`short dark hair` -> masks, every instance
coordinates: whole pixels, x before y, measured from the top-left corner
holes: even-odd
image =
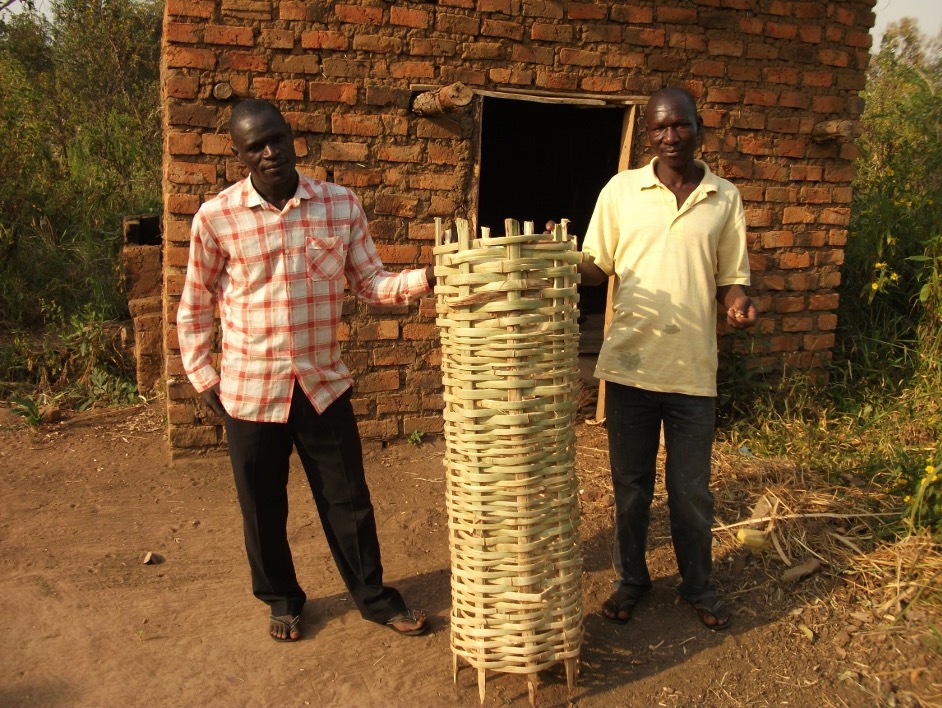
[[[267,114],[271,114],[283,120],[283,116],[278,108],[273,104],[268,101],[259,99],[245,99],[239,103],[232,109],[228,125],[231,134],[234,126],[247,119],[256,117]]]
[[[648,104],[652,103],[657,99],[663,97],[673,97],[682,99],[687,103],[692,111],[694,116],[698,115],[698,111],[696,101],[693,95],[687,89],[680,87],[666,87],[658,90],[650,97]]]

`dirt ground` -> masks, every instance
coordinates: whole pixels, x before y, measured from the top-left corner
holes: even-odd
[[[299,644],[277,644],[267,637],[266,609],[251,596],[237,506],[226,458],[219,457],[171,462],[159,404],[87,411],[34,431],[0,408],[0,706],[478,706],[476,673],[465,667],[453,684],[449,640],[449,565],[441,441],[367,447],[366,464],[376,509],[387,581],[401,589],[410,605],[425,608],[434,624],[429,636],[408,639],[359,619],[333,566],[302,474],[292,474],[290,531],[300,579],[311,599],[305,609],[306,635]],[[865,596],[834,567],[793,584],[783,583],[771,560],[744,555],[725,535],[716,548],[716,576],[735,613],[732,627],[722,634],[700,627],[691,608],[675,598],[676,575],[662,489],[655,502],[649,559],[656,587],[628,625],[616,627],[596,614],[611,585],[611,513],[604,428],[579,423],[577,465],[581,490],[586,627],[578,686],[569,694],[562,669],[540,674],[539,706],[942,706],[942,642],[937,615],[912,607],[904,619],[875,616]],[[515,675],[489,674],[485,706],[527,706],[527,680]],[[746,477],[726,465],[718,482],[718,500],[737,503],[747,519],[751,493]],[[143,564],[147,552],[163,562]]]

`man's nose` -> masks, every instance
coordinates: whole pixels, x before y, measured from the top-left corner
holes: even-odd
[[[277,153],[277,149],[275,145],[271,144],[266,144],[263,153],[263,157],[269,158],[273,156]]]
[[[679,138],[679,134],[676,128],[671,126],[666,128],[664,134],[663,138],[664,142],[673,143],[677,142]]]

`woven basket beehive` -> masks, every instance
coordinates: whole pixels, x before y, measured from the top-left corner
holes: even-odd
[[[553,234],[534,235],[529,221],[521,235],[518,223],[508,219],[505,237],[491,238],[485,229],[480,239],[471,239],[466,221],[456,220],[457,241],[449,242],[436,219],[435,271],[438,324],[441,333],[444,398],[446,489],[452,571],[451,641],[456,678],[459,657],[478,670],[479,691],[483,703],[486,670],[526,674],[532,702],[537,672],[563,661],[570,687],[574,684],[582,635],[582,566],[578,534],[579,514],[574,466],[575,452],[574,418],[578,373],[577,264],[581,258],[563,223]]]

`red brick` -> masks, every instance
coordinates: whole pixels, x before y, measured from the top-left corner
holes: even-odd
[[[166,66],[170,68],[180,68],[213,69],[216,64],[216,56],[214,51],[209,49],[182,47],[172,45],[165,47],[163,54],[166,62]]]
[[[620,79],[608,78],[596,76],[583,78],[579,86],[584,90],[593,93],[615,93],[624,89],[624,82]]]
[[[355,387],[358,394],[383,391],[394,391],[400,389],[400,379],[398,371],[383,371],[364,374],[359,376],[356,382]],[[358,340],[363,338],[358,336]],[[362,329],[360,328],[358,335]]]
[[[762,34],[763,28],[763,23],[761,19],[754,17],[743,17],[739,19],[739,29],[742,33],[757,35]]]
[[[331,115],[331,131],[335,134],[343,135],[378,136],[383,134],[383,125],[380,116],[349,114],[339,114],[335,113]]]
[[[777,298],[774,302],[774,312],[781,314],[801,312],[806,309],[806,305],[804,296],[786,296]]]
[[[762,234],[761,238],[762,248],[766,249],[789,248],[793,247],[795,242],[793,231],[767,231]]]
[[[260,42],[261,46],[273,49],[289,49],[293,48],[295,40],[295,34],[293,30],[263,29],[260,34]]]
[[[356,51],[365,52],[372,52],[378,54],[402,54],[402,40],[397,37],[387,37],[377,34],[356,34],[353,38],[353,47]]]
[[[174,155],[195,155],[200,154],[200,134],[193,132],[168,131],[167,136],[167,149],[169,154]]]
[[[807,43],[816,44],[821,42],[823,33],[822,28],[816,25],[803,25],[798,28],[798,38],[802,41]]]
[[[738,141],[740,151],[746,154],[755,155],[770,155],[774,152],[772,148],[771,141],[768,137],[763,137],[741,136]]]
[[[511,0],[478,0],[477,7],[477,11],[483,13],[501,13],[507,15],[511,14],[512,11]]]
[[[584,66],[588,67],[599,66],[601,59],[600,54],[596,52],[584,50],[574,49],[566,47],[561,49],[559,54],[560,58],[560,63],[567,65]]]
[[[691,24],[696,24],[697,20],[697,12],[696,8],[686,7],[670,7],[662,5],[657,8],[657,19],[658,23]]]
[[[710,87],[707,94],[707,101],[714,103],[739,103],[742,99],[742,90],[738,88],[726,87]]]
[[[263,72],[268,69],[268,62],[266,57],[262,55],[245,52],[235,52],[225,51],[221,53],[220,64],[220,69],[230,69],[242,71],[250,71]]]
[[[346,50],[349,45],[347,38],[344,34],[338,31],[316,30],[306,31],[301,33],[301,44],[302,48],[313,49],[326,49],[342,51]]]
[[[768,61],[777,59],[779,55],[777,47],[769,44],[757,42],[749,42],[746,46],[744,56],[748,59]]]
[[[387,244],[377,243],[376,246],[381,259],[384,264],[398,264],[407,265],[415,263],[419,255],[419,250],[418,246],[410,244]]]
[[[538,69],[536,73],[535,84],[544,88],[558,90],[575,90],[578,85],[578,78],[569,72],[562,72],[544,71]]]
[[[429,417],[407,417],[403,419],[403,425],[404,431],[418,431],[425,434],[438,434],[443,432],[444,420],[440,415]]]
[[[382,183],[383,175],[382,171],[378,169],[355,169],[337,168],[334,173],[334,181],[339,184],[353,188],[374,187]]]
[[[507,20],[498,20],[490,18],[485,18],[481,27],[481,32],[482,36],[500,37],[517,41],[521,41],[524,34],[524,27],[521,23]]]
[[[457,43],[453,40],[441,38],[435,38],[429,39],[418,38],[410,40],[409,53],[414,56],[455,56],[457,49]]]
[[[731,113],[730,125],[735,128],[749,130],[763,130],[765,127],[765,115],[762,113],[756,113],[749,111],[737,111]]]
[[[168,42],[181,43],[197,43],[201,41],[201,35],[200,31],[202,24],[189,23],[169,22],[165,25],[164,34],[165,38]]]
[[[166,193],[166,207],[168,212],[176,214],[194,215],[199,208],[201,201],[198,195],[183,193]]]
[[[839,303],[839,293],[831,293],[829,294],[814,294],[809,297],[809,310],[820,311],[824,310],[829,311],[837,310]]]
[[[419,408],[419,396],[413,393],[405,394],[386,395],[377,398],[376,402],[377,412],[380,415],[391,413],[416,412]],[[416,353],[404,347],[379,349],[372,352],[372,362],[374,366],[406,366],[412,364],[416,358]]]
[[[606,67],[636,69],[644,66],[645,58],[644,53],[639,51],[630,53],[615,51],[608,51],[603,56],[603,60]]]
[[[391,162],[417,162],[421,161],[425,153],[422,146],[416,144],[406,145],[390,145],[386,144],[377,147],[376,155],[379,160]]]
[[[216,166],[212,164],[175,161],[170,161],[167,174],[170,182],[178,184],[214,184],[217,178]]]
[[[253,28],[242,26],[214,25],[206,25],[204,32],[204,41],[209,44],[233,45],[246,46],[253,46],[254,42]]]
[[[167,16],[172,17],[181,16],[208,19],[212,18],[214,13],[216,4],[215,0],[167,0],[166,5]]]
[[[799,132],[800,126],[800,119],[797,117],[780,117],[770,116],[766,122],[766,128],[771,132],[794,134]]]
[[[783,332],[811,332],[814,328],[814,318],[809,316],[804,317],[783,317],[781,320],[781,328]]]
[[[820,223],[837,226],[845,226],[849,223],[850,217],[850,209],[845,207],[833,207],[822,210]]]
[[[375,197],[375,208],[374,210],[376,214],[386,214],[409,218],[414,218],[417,213],[418,199],[399,194],[377,194]]]
[[[255,98],[273,100],[277,92],[279,81],[272,77],[253,77],[253,93]]]
[[[833,82],[833,72],[827,71],[803,71],[801,79],[803,85],[818,88],[827,88],[831,86]]]
[[[705,52],[707,47],[705,38],[698,34],[691,32],[672,31],[669,35],[668,40],[668,46],[675,48],[680,48],[691,52]]]
[[[818,58],[821,63],[826,65],[838,67],[847,67],[850,63],[850,59],[847,53],[842,51],[824,48],[818,51]]]
[[[390,66],[390,75],[395,78],[419,78],[432,79],[435,75],[435,68],[433,64],[429,62],[417,61],[405,61],[395,63]]]
[[[742,41],[734,39],[713,39],[708,42],[708,50],[710,55],[715,56],[720,56],[741,57],[743,54],[744,46]]]
[[[828,163],[825,167],[825,173],[824,177],[826,181],[834,183],[849,183],[853,181],[854,175],[854,167],[853,163]]]
[[[782,224],[802,223],[806,224],[815,222],[816,216],[812,210],[801,206],[792,206],[783,208]]]
[[[832,332],[827,334],[809,334],[802,337],[802,344],[804,349],[810,351],[818,351],[832,348],[835,341],[835,336]]]
[[[315,12],[316,8],[315,4],[304,0],[296,2],[292,0],[282,0],[279,4],[279,19],[285,21],[310,21],[315,19]]]
[[[480,22],[477,18],[440,12],[436,16],[435,29],[447,36],[466,35],[474,37],[480,34]]]
[[[367,105],[383,106],[393,106],[403,108],[407,108],[411,98],[411,92],[403,89],[398,89],[387,87],[377,87],[371,86],[366,88],[365,97],[365,101]],[[350,101],[344,100],[345,104]],[[351,83],[350,86],[356,86]]]
[[[616,22],[626,23],[631,25],[646,24],[651,24],[654,20],[654,12],[653,8],[629,4],[624,4],[614,3],[611,8],[611,19]]]
[[[522,86],[532,85],[534,76],[532,70],[513,69],[508,68],[504,69],[489,69],[488,74],[489,78],[495,83],[500,84],[510,84]]]
[[[356,162],[362,162],[368,160],[369,148],[365,143],[332,142],[326,141],[320,144],[320,159],[325,160]]]
[[[358,422],[359,433],[364,440],[392,440],[400,435],[398,420],[392,419],[386,419],[384,420],[362,420]],[[356,387],[359,388],[358,382]]]
[[[209,133],[202,133],[201,138],[200,150],[203,154],[212,155],[231,155],[231,142],[227,134]]]
[[[568,8],[568,15],[569,19],[578,20],[601,20],[605,19],[607,12],[606,6],[601,4],[590,2],[570,2]]]
[[[306,92],[306,81],[302,79],[292,79],[279,82],[276,97],[277,100],[304,101]]]
[[[531,28],[530,36],[532,40],[541,41],[571,43],[573,39],[573,27],[570,25],[560,25],[547,23],[535,22]]]
[[[404,8],[394,4],[390,6],[390,24],[394,25],[403,26],[419,29],[424,29],[429,26],[430,16],[428,12],[421,10]]]
[[[811,264],[811,257],[809,253],[805,252],[800,253],[788,252],[778,254],[778,267],[784,270],[788,270],[807,269]]]
[[[165,85],[167,96],[173,98],[179,98],[192,99],[197,97],[199,88],[199,78],[177,75],[171,76],[166,80]]]
[[[625,31],[625,42],[628,44],[651,47],[664,47],[666,39],[666,33],[664,29],[629,26]]]
[[[702,59],[694,59],[689,63],[691,75],[696,76],[723,77],[726,72],[726,63],[718,60]]]
[[[682,57],[678,56],[673,56],[662,54],[653,54],[648,57],[647,63],[650,70],[661,72],[678,72],[682,70],[686,64],[686,60]]]
[[[828,245],[835,246],[846,246],[848,233],[846,229],[831,229],[828,233]]]
[[[456,188],[457,178],[455,172],[450,172],[447,174],[433,174],[423,173],[412,175],[409,179],[409,186],[413,189],[426,189],[447,191]]]
[[[487,75],[484,69],[474,69],[461,66],[452,66],[446,65],[441,67],[441,71],[440,75],[443,83],[447,84],[455,82],[460,82],[469,85],[483,86],[486,82]]]
[[[272,54],[271,68],[274,73],[298,73],[321,74],[322,68],[320,60],[318,56],[314,54],[291,55],[277,54]]]
[[[344,103],[350,105],[355,104],[357,99],[357,84],[314,81],[310,81],[307,86],[309,100],[316,102],[329,102]]]
[[[727,70],[728,74],[728,78],[734,81],[757,82],[761,82],[761,69],[754,61],[747,64],[730,63]]]
[[[383,10],[379,7],[371,7],[339,4],[334,6],[334,11],[338,19],[342,22],[354,24],[371,24],[378,25],[382,23],[383,15]]]
[[[776,148],[775,152],[778,156],[785,157],[801,158],[805,157],[807,150],[807,141],[800,139],[781,139],[776,141]]]
[[[775,39],[794,39],[797,35],[797,26],[793,24],[772,22],[767,22],[765,28],[764,34],[768,37]]]

